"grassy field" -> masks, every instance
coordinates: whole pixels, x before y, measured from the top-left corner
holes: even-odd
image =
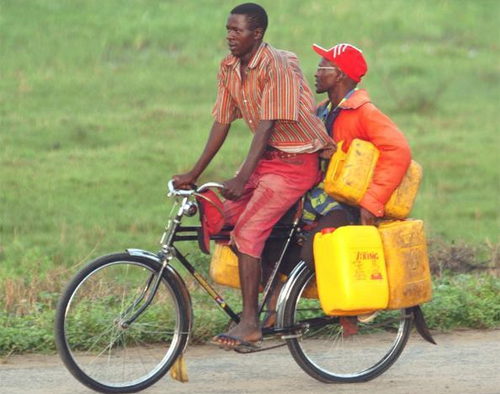
[[[228,52],[225,43],[225,24],[228,11],[238,3],[218,1],[142,0],[127,2],[112,0],[3,0],[0,9],[0,288],[5,295],[0,304],[12,311],[23,312],[23,303],[33,304],[43,294],[51,306],[61,283],[89,258],[133,246],[155,251],[170,207],[165,197],[166,183],[173,174],[189,169],[200,153],[212,121],[210,114],[216,92],[216,73],[220,59]],[[329,1],[262,0],[271,20],[266,39],[275,46],[298,53],[305,74],[312,85],[314,71],[319,59],[310,46],[315,42],[327,47],[339,42],[351,42],[363,49],[370,69],[362,85],[370,91],[373,101],[399,125],[410,141],[415,159],[424,167],[424,180],[412,215],[425,221],[429,238],[441,238],[448,244],[461,242],[483,248],[478,259],[483,260],[499,244],[500,168],[500,67],[500,2],[495,0],[467,1],[397,1],[393,0]],[[202,181],[229,178],[247,153],[250,136],[242,122],[236,122],[222,151],[203,176]]]

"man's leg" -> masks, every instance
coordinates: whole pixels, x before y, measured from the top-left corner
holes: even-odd
[[[264,161],[263,167],[267,166],[267,171],[259,173],[257,169],[248,181],[256,186],[248,203],[236,222],[231,237],[232,244],[238,251],[241,288],[242,289],[243,307],[242,318],[239,324],[227,333],[216,336],[212,341],[232,348],[244,342],[254,342],[260,340],[262,335],[258,322],[258,291],[261,273],[260,266],[260,259],[265,243],[274,225],[285,213],[314,183],[317,170],[317,156],[309,155],[287,164],[284,160]]]
[[[284,276],[288,276],[300,260],[300,248],[293,239],[288,246],[285,255],[282,260],[278,272],[271,286],[266,301],[266,312],[261,324],[261,328],[270,328],[274,326],[276,319],[276,306],[279,295],[284,283]],[[285,239],[267,239],[261,258],[261,271],[262,269],[261,282],[263,289],[269,280],[277,262],[281,256],[286,243]],[[296,212],[302,207],[297,203],[292,206],[278,222],[278,224],[291,226],[297,214],[301,214],[303,212]]]
[[[238,345],[241,341],[256,342],[262,338],[262,334],[259,326],[258,313],[258,301],[260,278],[261,274],[260,261],[256,258],[243,253],[238,253],[239,267],[239,272],[241,288],[243,308],[240,323],[226,334],[222,336],[218,342],[231,347]]]

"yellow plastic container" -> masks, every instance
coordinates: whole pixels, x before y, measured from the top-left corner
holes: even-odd
[[[423,222],[420,220],[391,221],[379,225],[378,230],[382,240],[389,284],[389,298],[388,309],[398,309],[418,305],[431,300],[431,280]]]
[[[343,141],[339,143],[336,151],[330,161],[324,181],[324,188],[326,192],[340,202],[352,205],[358,205],[364,195],[370,184],[379,155],[379,153],[370,142],[354,138],[346,154],[342,149]]]
[[[216,243],[212,257],[210,267],[210,275],[215,283],[234,288],[240,288],[239,269],[237,256],[233,253],[230,247],[226,245]],[[312,282],[305,289],[302,296],[305,298],[318,298],[318,294],[316,282]],[[282,280],[287,279],[283,275]],[[259,291],[263,291],[262,286]]]
[[[385,217],[393,219],[404,219],[408,217],[410,213],[417,194],[423,173],[422,168],[418,163],[412,160],[410,165],[401,183],[391,196],[385,207]]]
[[[216,283],[235,288],[240,288],[238,261],[237,256],[232,251],[230,247],[226,245],[215,243],[215,247],[213,253],[210,266],[210,274],[212,278]]]
[[[346,226],[341,227],[330,233],[316,233],[314,240],[314,251],[316,274],[320,303],[325,313],[329,315],[356,315],[375,310],[387,309],[389,296],[388,283],[382,243],[378,230],[373,226]]]
[[[358,205],[370,185],[379,156],[379,152],[374,145],[367,141],[354,139],[346,154],[342,149],[341,141],[336,152],[332,157],[324,181],[324,187],[326,192],[340,202],[352,205]],[[401,183],[391,196],[385,207],[385,217],[393,219],[404,219],[409,216],[422,178],[422,168],[417,162],[412,161]]]

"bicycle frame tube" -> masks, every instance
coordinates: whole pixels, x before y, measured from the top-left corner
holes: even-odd
[[[262,302],[259,308],[259,315],[262,311],[270,294],[271,287],[274,281],[278,274],[278,271],[280,267],[287,250],[293,237],[297,230],[298,220],[297,218],[294,222],[292,227],[289,233],[282,251],[278,260],[275,264],[272,272],[266,283],[263,293],[263,297]]]
[[[174,219],[169,221],[161,240],[161,244],[162,248],[158,256],[162,264],[162,271],[168,264],[171,259],[176,257],[179,261],[219,306],[235,323],[239,323],[240,319],[238,315],[233,311],[223,298],[210,284],[190,263],[174,244],[177,241],[192,241],[197,240],[201,226],[182,226],[181,224],[184,213],[190,216],[188,208],[190,203],[185,191],[180,193],[183,197],[176,215]],[[269,295],[272,284],[277,276],[280,265],[291,241],[297,230],[298,218],[297,216],[294,221],[293,225],[278,225],[274,227],[269,238],[280,239],[286,241],[282,251],[265,286],[262,304],[258,310],[262,310]],[[231,228],[226,227],[222,229],[221,233],[211,236],[211,240],[225,240],[229,239],[229,232]],[[146,302],[145,309],[156,292],[157,283],[155,283],[151,293]],[[143,309],[138,311],[137,315],[141,313]],[[281,329],[275,331],[284,331],[282,326]]]
[[[196,270],[183,255],[182,255],[178,249],[174,246],[175,253],[180,262],[197,281],[212,298],[222,309],[234,322],[239,323],[240,319],[238,315],[233,311],[225,301],[210,284],[203,276],[196,271]]]

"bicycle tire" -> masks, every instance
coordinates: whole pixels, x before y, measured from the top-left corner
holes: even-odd
[[[373,322],[362,324],[353,316],[357,332],[349,335],[339,317],[325,316],[317,299],[301,297],[308,284],[315,280],[314,272],[307,268],[304,263],[302,270],[297,276],[291,288],[289,296],[284,305],[283,322],[284,327],[297,327],[294,335],[290,335],[286,340],[289,350],[297,364],[310,376],[322,382],[329,383],[352,383],[369,381],[375,378],[387,370],[400,356],[408,340],[411,329],[412,317],[410,309],[381,312]],[[320,323],[317,327],[309,326],[312,318],[317,318]]]
[[[152,284],[139,304],[135,304],[148,281],[154,283],[160,267],[158,263],[142,256],[133,256],[126,253],[116,253],[99,258],[89,263],[72,279],[63,292],[57,306],[55,320],[55,339],[58,352],[64,364],[76,379],[91,389],[105,393],[130,393],[142,390],[152,385],[165,375],[185,347],[189,336],[190,324],[190,305],[181,286],[169,271],[165,270],[156,294],[148,308],[128,327],[124,328],[120,323],[133,314],[142,304],[151,290]]]

